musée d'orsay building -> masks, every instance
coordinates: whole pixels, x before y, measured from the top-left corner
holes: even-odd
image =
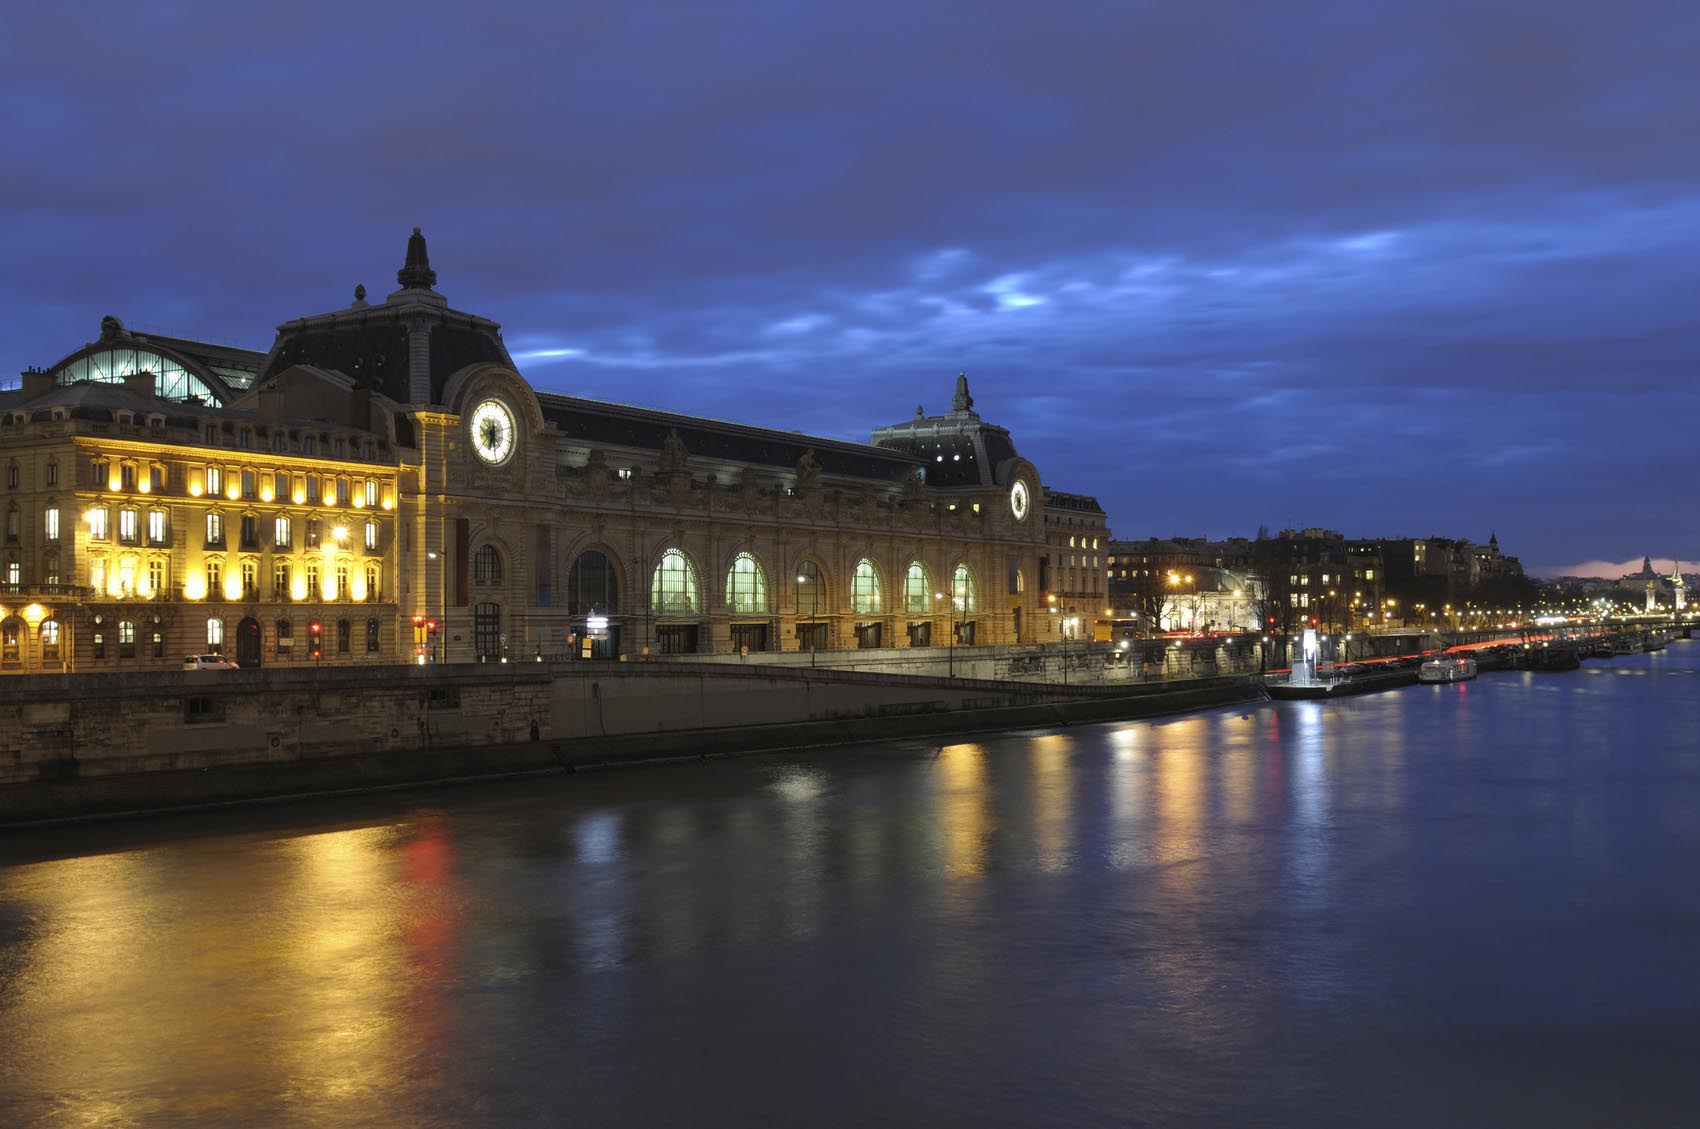
[[[752,651],[1052,641],[1080,633],[1103,605],[1105,516],[1093,498],[1049,490],[1003,428],[982,421],[960,376],[951,411],[876,428],[864,445],[535,391],[515,368],[494,322],[448,308],[416,229],[392,295],[283,324],[268,354],[130,331],[108,316],[99,339],[0,395],[6,524],[0,604],[0,665],[6,672],[177,669],[186,655],[221,652],[248,666],[428,661]]]

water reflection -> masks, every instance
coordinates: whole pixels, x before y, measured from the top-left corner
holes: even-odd
[[[1573,1040],[1645,1026],[1648,1015],[1700,1015],[1700,989],[1648,970],[1680,967],[1700,935],[1700,893],[1679,861],[1700,855],[1699,705],[1680,678],[1504,678],[1335,703],[1285,703],[1132,724],[693,765],[432,794],[429,805],[390,796],[340,808],[260,813],[167,825],[85,858],[69,832],[60,855],[0,870],[0,1086],[22,1113],[8,1123],[508,1124],[566,1113],[587,1123],[877,1123],[921,1109],[935,1121],[1235,1123],[1247,1107],[1284,1122],[1369,1121],[1423,1084],[1441,1109],[1464,1082],[1527,1101],[1445,1049],[1519,1023]],[[1574,1090],[1548,1122],[1602,1108]],[[1597,990],[1554,994],[1584,969]],[[1531,1061],[1563,1066],[1535,1044]]]

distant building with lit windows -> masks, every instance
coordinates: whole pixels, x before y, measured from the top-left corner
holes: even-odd
[[[247,666],[504,659],[924,646],[1059,640],[1104,609],[1105,516],[1093,498],[1049,489],[1004,429],[981,419],[960,376],[949,412],[876,429],[865,445],[536,391],[517,371],[494,322],[447,307],[416,229],[394,293],[369,304],[362,286],[349,307],[284,323],[267,353],[130,331],[107,317],[98,340],[0,395],[0,461],[5,464],[6,535],[0,558],[0,672],[179,667],[186,655],[221,651]]]

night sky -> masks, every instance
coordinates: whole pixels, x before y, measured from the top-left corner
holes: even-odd
[[[135,327],[268,348],[277,322],[346,305],[357,282],[387,294],[413,225],[422,226],[450,305],[499,320],[521,371],[538,387],[865,441],[872,427],[947,409],[954,374],[966,370],[981,414],[1007,427],[1049,485],[1098,495],[1118,536],[1252,535],[1258,527],[1331,527],[1352,536],[1498,536],[1535,573],[1622,568],[1642,557],[1700,559],[1694,476],[1700,349],[1700,4],[1630,2],[1184,3],[556,5],[494,12],[463,4],[14,5],[0,47],[0,317],[8,372],[52,362],[94,337],[107,312]]]

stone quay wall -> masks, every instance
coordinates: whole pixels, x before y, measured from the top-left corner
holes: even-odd
[[[63,675],[9,679],[0,684],[0,822],[177,806],[261,795],[286,795],[455,777],[566,769],[613,762],[1139,716],[1242,700],[1261,693],[1254,679],[1193,679],[1185,688],[1068,686],[782,667],[655,663],[524,662],[486,665],[368,668],[332,672],[252,670]]]

